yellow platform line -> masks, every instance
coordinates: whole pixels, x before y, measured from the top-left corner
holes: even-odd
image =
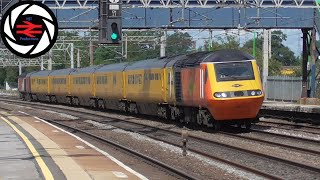
[[[21,137],[28,147],[32,154],[35,158],[39,166],[40,167],[45,179],[48,180],[52,180],[54,179],[52,174],[51,172],[43,160],[40,156],[40,155],[37,151],[33,145],[25,135],[15,126],[9,121],[3,117],[1,116],[0,116],[10,127]]]

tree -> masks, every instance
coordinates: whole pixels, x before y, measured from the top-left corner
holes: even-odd
[[[272,47],[272,58],[280,62],[285,66],[294,66],[299,64],[298,58],[296,56],[295,58],[294,52],[289,49],[288,47],[283,45],[283,42],[287,40],[287,35],[285,34],[281,31],[273,31],[272,34],[272,39],[271,43]]]
[[[269,76],[272,76],[281,75],[281,70],[282,66],[281,62],[278,62],[280,61],[274,59],[270,59],[269,64],[269,68],[268,66],[269,70]]]
[[[170,56],[182,54],[186,54],[191,49],[193,42],[192,43],[192,38],[189,33],[187,33],[175,32],[174,34],[170,35],[167,37],[166,54],[168,56]]]
[[[117,59],[114,58],[117,56],[117,55],[115,51],[113,49],[102,46],[96,49],[94,55],[94,63],[95,65],[104,64],[108,64],[117,63]]]
[[[4,83],[6,78],[6,69],[4,68],[0,68],[0,88],[4,87]]]
[[[6,77],[5,81],[10,82],[17,82],[19,73],[18,67],[7,67],[6,70]]]
[[[212,50],[229,49],[238,49],[240,48],[240,44],[236,37],[237,36],[229,35],[228,35],[224,38],[220,37],[222,36],[217,37],[217,39],[216,40],[212,42]]]

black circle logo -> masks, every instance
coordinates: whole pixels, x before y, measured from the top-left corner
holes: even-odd
[[[26,58],[31,58],[38,57],[44,54],[50,50],[56,41],[58,33],[58,25],[56,17],[53,13],[47,6],[42,3],[34,1],[22,1],[15,4],[9,8],[3,16],[1,23],[1,37],[6,47],[13,53],[21,57]]]

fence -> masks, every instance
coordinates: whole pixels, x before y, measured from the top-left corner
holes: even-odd
[[[302,77],[298,77],[278,76],[269,76],[267,79],[267,100],[282,101],[291,102],[295,102],[299,100],[301,96],[302,90]]]
[[[0,96],[12,96],[19,97],[19,92],[16,90],[8,90],[0,89]]]

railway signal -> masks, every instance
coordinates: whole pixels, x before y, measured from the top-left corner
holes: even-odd
[[[117,45],[121,44],[122,28],[122,19],[121,10],[122,0],[101,0],[100,3],[100,8],[99,13],[100,11],[99,20],[99,43],[102,44],[110,44]]]

